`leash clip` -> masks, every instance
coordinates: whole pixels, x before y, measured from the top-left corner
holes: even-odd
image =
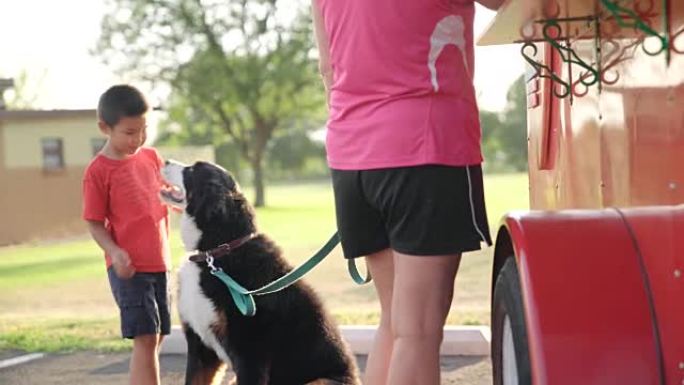
[[[206,262],[212,273],[214,273],[222,269],[215,267],[214,262],[214,258],[210,253],[206,252],[205,251],[206,258]]]

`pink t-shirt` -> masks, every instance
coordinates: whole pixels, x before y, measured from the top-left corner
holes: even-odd
[[[317,0],[320,7],[330,48],[330,59],[334,75],[331,93],[326,145],[329,166],[334,169],[353,170],[436,164],[459,166],[482,163],[480,144],[481,136],[478,111],[473,84],[474,55],[473,36],[474,0]]]

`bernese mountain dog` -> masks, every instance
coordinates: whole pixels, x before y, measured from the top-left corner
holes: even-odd
[[[178,308],[188,348],[185,385],[218,384],[223,378],[227,362],[231,362],[237,385],[360,384],[356,363],[336,325],[311,287],[301,280],[279,292],[255,297],[256,313],[252,316],[244,316],[235,305],[225,284],[211,273],[206,260],[192,258],[183,262],[179,270],[178,291]],[[180,229],[182,240],[187,251],[207,252],[227,243],[233,246],[228,254],[214,257],[213,266],[220,268],[247,290],[260,288],[292,270],[276,244],[264,234],[257,232],[254,219],[254,211],[241,192],[234,178],[226,170],[212,163],[200,162],[187,166],[177,162],[167,161],[162,174],[171,187],[162,192],[163,200],[182,210]]]

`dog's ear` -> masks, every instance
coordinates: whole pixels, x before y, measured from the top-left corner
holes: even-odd
[[[187,211],[199,222],[208,222],[225,218],[227,214],[227,201],[229,197],[225,192],[223,187],[218,184],[209,182],[200,188],[193,189],[192,197],[188,201]]]

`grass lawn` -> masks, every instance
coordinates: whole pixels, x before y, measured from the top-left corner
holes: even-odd
[[[80,349],[119,350],[129,348],[128,342],[120,340],[118,332],[118,313],[110,293],[101,253],[93,241],[85,236],[79,239],[58,242],[30,244],[0,248],[0,350],[19,349],[30,351],[60,351]],[[257,210],[257,219],[260,230],[269,234],[283,249],[287,259],[296,265],[312,255],[335,231],[332,191],[329,182],[269,186],[267,190],[267,208]],[[307,280],[317,291],[341,324],[355,323],[359,324],[374,323],[378,320],[378,307],[372,285],[358,286],[349,279],[339,246],[332,254],[307,276]],[[457,278],[455,298],[448,322],[452,324],[487,324],[489,320],[489,290],[491,278],[491,249],[465,255]],[[494,229],[505,211],[528,208],[527,174],[489,175],[485,181],[490,226]],[[175,225],[172,235],[172,252],[176,269],[184,255]],[[247,197],[251,199],[252,191],[246,188]]]

